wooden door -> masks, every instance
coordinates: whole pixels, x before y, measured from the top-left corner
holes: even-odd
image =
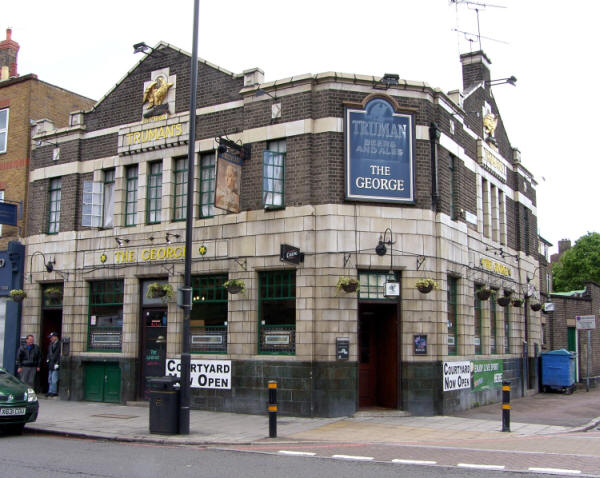
[[[395,304],[361,304],[359,310],[359,407],[374,407],[397,408],[398,404],[398,343],[397,310]]]

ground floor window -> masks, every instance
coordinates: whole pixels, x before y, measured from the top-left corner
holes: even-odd
[[[398,281],[398,279],[395,273],[372,271],[367,272],[365,271],[360,271],[359,276],[360,288],[358,293],[359,299],[369,299],[394,300],[398,298],[394,297],[385,297],[385,283],[389,281],[393,282]]]
[[[510,353],[510,335],[511,331],[510,326],[510,310],[511,312],[510,303],[504,307],[504,350],[506,354]]]
[[[88,332],[88,351],[105,351],[110,352],[121,351],[122,341],[123,311],[123,280],[110,280],[89,282]]]
[[[259,326],[259,353],[276,354],[295,354],[296,306],[296,270],[281,270],[279,271],[265,271],[259,273],[258,304]]]
[[[458,279],[449,275],[448,280],[447,298],[448,306],[447,325],[448,343],[448,355],[457,355],[458,330],[457,323],[458,318],[457,307],[457,285]]]
[[[475,286],[474,295],[474,353],[480,355],[478,354],[482,354],[482,339],[481,335],[482,331],[482,318],[481,301],[477,295],[478,286]]]
[[[227,349],[228,303],[227,290],[222,286],[227,280],[227,275],[216,275],[197,276],[192,278],[193,298],[193,304],[190,319],[191,353],[226,353]]]

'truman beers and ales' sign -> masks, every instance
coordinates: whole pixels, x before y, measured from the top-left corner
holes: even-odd
[[[364,108],[347,107],[345,113],[346,194],[347,199],[368,201],[401,202],[405,203],[414,201],[414,148],[413,115],[400,113],[395,110],[391,100],[376,96],[365,103]]]
[[[443,362],[443,392],[448,391],[471,388],[471,361],[461,361],[457,362]]]

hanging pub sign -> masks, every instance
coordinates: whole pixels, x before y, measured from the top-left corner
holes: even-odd
[[[225,210],[229,212],[236,213],[240,212],[240,188],[242,167],[241,164],[242,161],[239,152],[230,150],[225,148],[225,151],[219,152],[217,158],[216,178],[215,199],[214,203],[217,208]]]
[[[300,262],[304,262],[304,253],[301,253],[299,248],[290,245],[284,244],[280,244],[280,261],[285,262],[289,262],[295,264],[299,264]]]
[[[410,203],[414,201],[414,115],[397,112],[392,99],[376,96],[366,102],[363,107],[347,107],[345,111],[345,121],[346,199],[383,202]]]

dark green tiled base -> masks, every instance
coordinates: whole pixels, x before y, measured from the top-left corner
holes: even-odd
[[[279,412],[286,415],[331,417],[352,415],[356,407],[356,364],[345,362],[312,363],[308,362],[256,361],[232,361],[232,390],[191,389],[191,407],[197,409],[243,413],[266,413],[268,397],[267,383],[273,379],[278,385],[277,397]]]

